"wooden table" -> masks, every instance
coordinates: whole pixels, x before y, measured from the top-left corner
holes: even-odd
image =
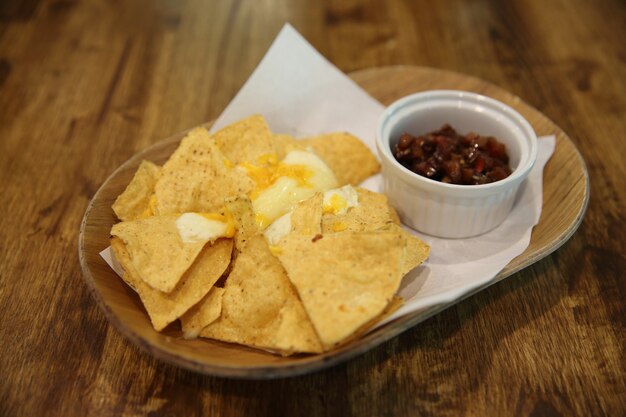
[[[319,1],[110,1],[30,0],[0,4],[0,315],[0,416],[147,415],[447,415],[614,416],[626,414],[626,284],[625,170],[626,139],[626,9],[619,1],[589,2],[579,0],[487,2]],[[569,134],[588,164],[592,195],[586,217],[577,233],[554,254],[347,363],[311,375],[271,381],[241,381],[202,376],[161,363],[129,343],[106,320],[83,283],[76,251],[78,230],[85,207],[101,183],[120,164],[141,149],[176,132],[215,118],[239,90],[285,21],[290,21],[317,49],[345,72],[377,66],[407,64],[455,70],[488,80],[517,95],[546,115]]]

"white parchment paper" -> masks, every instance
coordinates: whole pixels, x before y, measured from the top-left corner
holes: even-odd
[[[348,131],[363,140],[375,152],[375,127],[384,107],[321,55],[290,25],[285,25],[261,62],[246,83],[213,125],[213,131],[253,114],[263,114],[273,132],[290,134],[300,137],[336,131]],[[465,239],[442,239],[420,234],[410,229],[406,229],[431,245],[431,255],[425,263],[411,272],[403,279],[399,292],[406,304],[384,322],[405,314],[452,303],[475,289],[488,285],[507,264],[526,249],[529,243],[533,226],[537,224],[541,214],[542,198],[543,168],[553,153],[555,144],[554,136],[539,137],[538,159],[528,178],[523,185],[513,209],[502,225],[492,231],[477,237]],[[383,193],[381,174],[366,180],[363,187]],[[107,263],[121,276],[122,271],[107,247],[101,254]]]

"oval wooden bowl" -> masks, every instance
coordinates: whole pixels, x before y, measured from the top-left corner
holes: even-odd
[[[204,339],[185,340],[177,326],[170,326],[161,333],[154,331],[138,296],[113,272],[98,254],[109,245],[109,230],[116,220],[110,205],[127,185],[141,160],[147,159],[161,165],[174,150],[186,132],[182,132],[156,144],[134,156],[114,172],[100,188],[90,203],[83,218],[79,240],[79,256],[85,279],[94,297],[108,318],[119,331],[134,343],[158,358],[185,368],[207,374],[231,377],[252,378],[274,378],[306,373],[333,365],[365,352],[431,316],[482,289],[477,289],[453,302],[437,306],[399,318],[336,350],[320,355],[301,355],[281,357],[243,346]],[[476,92],[495,98],[515,108],[532,124],[538,135],[556,134],[556,149],[544,172],[544,195],[542,216],[532,235],[530,244],[524,253],[509,263],[489,285],[514,273],[548,255],[562,245],[575,232],[582,220],[589,197],[589,182],[584,162],[574,145],[563,131],[542,114],[523,102],[517,97],[483,80],[456,73],[434,69],[415,67],[385,67],[352,72],[351,77],[374,97],[386,105],[407,94],[432,89],[459,89]]]

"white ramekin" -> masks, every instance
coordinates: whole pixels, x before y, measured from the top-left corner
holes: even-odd
[[[421,232],[435,236],[449,238],[464,238],[484,233],[498,226],[510,212],[518,190],[534,165],[537,155],[537,137],[529,123],[518,113],[510,107],[494,99],[470,92],[453,90],[433,90],[407,96],[395,102],[386,109],[379,120],[377,131],[377,148],[381,158],[385,192],[390,202],[397,210],[404,223]],[[483,185],[458,185],[444,183],[426,178],[412,172],[400,164],[392,154],[392,149],[404,132],[414,135],[426,134],[448,123],[461,134],[472,132],[487,136],[493,136],[506,145],[513,173],[503,180]]]

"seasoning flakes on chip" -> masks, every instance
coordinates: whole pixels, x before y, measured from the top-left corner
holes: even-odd
[[[371,319],[381,314],[392,298],[399,286],[401,278],[401,263],[405,238],[402,234],[392,231],[361,232],[351,232],[337,233],[325,235],[318,239],[311,235],[290,235],[281,241],[281,250],[279,257],[298,293],[325,349],[329,349],[351,335]]]
[[[361,232],[379,229],[393,221],[393,215],[388,204],[386,196],[365,189],[357,188],[358,204],[348,210],[344,213],[325,213],[322,220],[322,233],[331,233],[341,231],[348,231]]]
[[[238,251],[242,250],[247,240],[260,233],[255,217],[250,199],[246,196],[238,196],[238,197],[226,199],[225,204],[226,211],[233,217],[237,230],[234,238],[235,240],[235,246]]]
[[[224,155],[234,166],[245,162],[257,161],[261,157],[276,153],[276,148],[273,142],[272,134],[266,122],[262,116],[258,115],[254,115],[247,118],[227,126],[213,134],[212,137],[219,149]]]
[[[129,252],[121,239],[114,237],[111,241],[112,248],[118,260],[125,271],[123,279],[128,282],[139,295],[150,318],[154,327],[157,331],[161,330],[181,316],[200,301],[210,291],[214,284],[227,268],[230,262],[232,249],[232,239],[219,239],[213,244],[207,244],[195,261],[185,273],[180,282],[172,291],[166,293],[153,288],[146,284],[138,275],[130,259]]]
[[[167,293],[173,290],[185,272],[192,264],[207,241],[199,241],[191,243],[184,243],[180,237],[176,223],[178,216],[174,215],[156,216],[130,222],[122,222],[114,225],[111,231],[111,235],[121,238],[128,251],[131,262],[139,278],[151,287],[160,291]]]
[[[219,149],[215,142],[204,128],[195,128],[182,141],[178,148],[164,165],[160,176],[155,186],[156,210],[158,215],[187,212],[215,212],[221,210],[225,198],[236,195],[248,193],[253,187],[253,181],[239,170],[231,168],[227,159]]]
[[[322,221],[322,193],[315,193],[312,197],[297,204],[293,210],[291,216],[291,232],[299,234],[307,234],[316,235],[322,233],[321,223]]]
[[[156,331],[179,319],[185,338],[203,337],[251,346],[284,355],[295,353],[321,353],[357,337],[401,306],[402,300],[395,295],[403,276],[426,259],[430,247],[400,228],[397,214],[383,195],[351,186],[378,172],[380,165],[370,150],[355,137],[345,133],[333,133],[302,140],[271,132],[262,116],[255,115],[210,134],[203,128],[192,129],[162,167],[144,160],[126,189],[112,206],[120,221],[111,230],[113,252],[125,271],[123,279],[138,293]]]
[[[112,207],[117,217],[123,221],[131,221],[147,217],[151,215],[150,202],[159,173],[160,167],[149,161],[142,161],[133,178],[123,193],[119,195]]]

